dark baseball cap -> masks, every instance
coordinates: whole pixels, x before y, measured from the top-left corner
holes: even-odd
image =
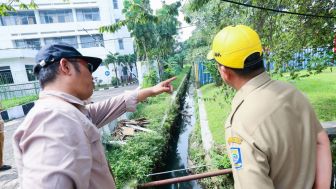
[[[36,62],[43,67],[47,66],[55,62],[59,61],[63,58],[77,58],[82,59],[93,65],[93,72],[98,68],[102,61],[102,59],[96,57],[92,57],[84,56],[78,51],[73,47],[67,44],[53,44],[51,45],[47,45],[40,49],[35,58]]]

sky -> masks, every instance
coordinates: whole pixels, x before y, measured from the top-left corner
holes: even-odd
[[[187,39],[191,36],[192,32],[195,28],[196,27],[188,27],[186,26],[191,26],[184,21],[184,16],[182,12],[180,10],[178,19],[181,23],[181,26],[179,26],[183,28],[179,30],[179,41],[183,41]],[[151,7],[154,11],[161,8],[162,6],[162,1],[160,0],[150,0]],[[178,1],[176,0],[165,0],[166,5],[167,4],[170,4]],[[181,2],[182,6],[184,4],[186,0],[182,0]],[[185,27],[187,28],[184,28]]]

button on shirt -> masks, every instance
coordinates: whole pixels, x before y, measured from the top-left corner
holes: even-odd
[[[100,137],[99,128],[105,125],[118,117],[127,111],[135,111],[137,102],[138,91],[131,92],[120,95],[107,100],[85,105],[83,101],[71,95],[65,93],[54,91],[46,91],[40,93],[40,97],[23,122],[14,133],[13,141],[14,153],[19,175],[20,186],[24,189],[57,189],[67,189],[71,188],[82,189],[112,189],[116,187],[108,167]]]
[[[232,165],[235,184],[235,189],[312,189],[314,181],[316,166],[316,151],[317,135],[322,129],[321,125],[318,120],[311,106],[305,96],[292,86],[283,82],[271,80],[265,71],[247,82],[236,94],[232,102],[232,110],[226,122],[226,136],[227,148]]]

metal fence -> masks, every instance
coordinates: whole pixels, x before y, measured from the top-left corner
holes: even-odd
[[[198,64],[196,71],[197,69],[197,76],[196,80],[198,81],[200,86],[202,86],[206,84],[214,82],[213,81],[213,79],[210,73],[209,71],[208,73],[206,66],[200,61]]]
[[[331,50],[326,47],[324,48],[314,48],[302,49],[301,51],[294,54],[291,60],[288,61],[287,64],[283,64],[282,68],[280,69],[285,72],[293,68],[297,70],[302,70],[306,69],[310,66],[311,67],[316,67],[317,65],[322,63],[326,65],[335,66],[333,62],[333,55]],[[264,59],[265,66],[269,66],[270,70],[274,70],[276,65],[272,62],[270,62],[266,59]]]
[[[40,90],[40,86],[38,81],[34,81],[32,82],[20,84],[12,84],[0,85],[0,100],[5,100],[23,97],[28,96],[38,95],[38,94]]]
[[[313,68],[317,66],[319,65],[317,64],[323,64],[329,66],[336,66],[334,62],[335,61],[333,58],[334,55],[329,48],[310,48],[308,49],[303,49],[299,52],[295,53],[292,58],[292,59],[282,66],[281,70],[284,72],[291,70],[289,69],[302,70],[306,69],[309,67]],[[197,78],[196,76],[196,82],[200,85],[198,86],[202,86],[206,84],[214,82],[213,78],[207,70],[207,69],[202,60],[198,60],[197,62],[197,66],[195,68]],[[266,68],[268,67],[270,71],[275,69],[275,63],[265,58],[264,59],[264,63]]]

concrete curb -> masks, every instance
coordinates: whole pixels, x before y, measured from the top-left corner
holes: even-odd
[[[1,116],[4,121],[7,121],[23,117],[26,115],[27,115],[31,108],[33,108],[33,107],[35,103],[33,102],[31,102],[26,104],[13,107],[8,109],[1,112],[0,111]]]
[[[201,129],[201,134],[203,146],[204,150],[208,153],[207,154],[211,151],[210,150],[214,143],[211,131],[210,130],[208,124],[207,115],[202,97],[202,93],[200,89],[197,89],[198,102],[199,110],[200,121]]]

